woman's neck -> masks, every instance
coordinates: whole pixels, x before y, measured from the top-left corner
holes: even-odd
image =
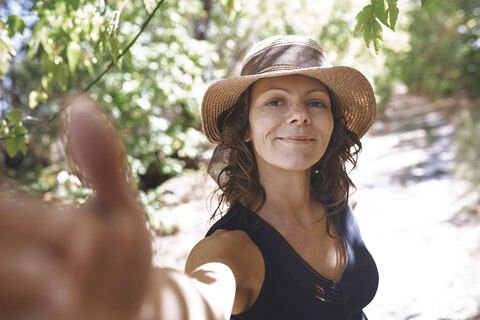
[[[260,183],[264,189],[266,194],[266,201],[256,213],[269,222],[284,223],[297,223],[307,228],[313,222],[317,221],[323,217],[324,210],[318,210],[321,205],[314,200],[311,194],[310,175],[310,170],[298,171],[285,170],[273,167],[263,167],[259,169]]]

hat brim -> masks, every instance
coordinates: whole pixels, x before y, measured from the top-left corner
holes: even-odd
[[[240,76],[215,82],[208,88],[203,97],[201,114],[203,131],[209,141],[218,144],[223,140],[217,124],[220,115],[234,105],[245,90],[256,81],[263,78],[297,74],[308,76],[318,80],[324,84],[331,92],[334,96],[338,107],[343,111],[346,122],[347,128],[354,133],[360,138],[365,134],[375,121],[377,116],[377,109],[375,97],[372,87],[369,82],[362,73],[352,68],[344,66],[335,66],[331,67],[318,67],[298,69],[278,70],[255,75]]]

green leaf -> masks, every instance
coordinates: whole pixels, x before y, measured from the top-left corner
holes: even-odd
[[[397,0],[387,0],[388,4],[388,8],[387,10],[389,18],[389,26],[394,32],[399,13],[399,10],[397,4]]]
[[[67,47],[67,56],[69,69],[71,73],[74,73],[80,60],[82,56],[82,51],[80,46],[75,42],[70,42]]]
[[[32,109],[36,108],[40,101],[41,102],[46,101],[48,97],[47,93],[43,91],[33,90],[32,90],[29,95],[29,107]]]
[[[29,49],[27,55],[27,61],[30,61],[36,54],[37,53],[41,43],[39,39],[37,38],[32,38],[34,37],[30,38],[28,42],[29,46]]]
[[[11,39],[15,34],[17,32],[21,33],[22,35],[25,28],[25,24],[23,20],[19,17],[15,15],[10,15],[7,20],[6,24],[8,27],[8,34]]]
[[[383,41],[383,29],[379,22],[376,19],[373,24],[374,34],[374,38],[373,40],[375,53],[378,54],[380,50],[381,46],[381,42]]]
[[[48,94],[52,94],[53,90],[53,82],[49,76],[47,75],[43,75],[41,79],[41,84],[44,91]]]
[[[371,42],[373,41],[374,37],[373,23],[371,22],[372,23],[367,23],[364,30],[363,29],[363,34],[364,40],[367,46],[368,47],[369,47]]]
[[[9,65],[9,60],[5,60],[7,59],[0,58],[0,79],[4,79],[1,77],[3,76],[7,73]]]
[[[28,130],[24,126],[20,125],[16,127],[11,131],[10,131],[5,141],[5,148],[9,157],[12,158],[20,151],[25,155],[28,149],[26,145],[26,137]]]
[[[381,46],[381,41],[383,41],[383,29],[379,22],[375,19],[374,20],[368,23],[365,28],[364,33],[364,40],[368,48],[369,46],[370,48],[370,43],[373,41],[375,54],[378,54]]]
[[[12,60],[12,58],[16,53],[13,47],[13,43],[11,39],[7,36],[7,30],[1,30],[0,28],[0,77],[1,77],[7,73],[10,61]]]
[[[364,31],[369,21],[373,19],[373,9],[372,5],[367,5],[358,13],[356,17],[357,23],[354,30],[354,35],[356,35]]]
[[[84,64],[89,74],[93,79],[94,77],[95,79],[96,75],[92,61],[90,59],[86,59],[88,60],[85,60]]]
[[[385,8],[385,0],[371,0],[373,11],[374,16],[378,18],[384,25],[388,26],[388,22],[387,15]]]
[[[78,10],[80,4],[80,0],[68,0],[67,2],[67,6],[68,5],[74,10]]]
[[[8,137],[5,141],[5,148],[9,157],[12,158],[18,153],[19,149],[16,144],[15,139],[9,138]]]
[[[374,8],[373,5],[367,5],[356,15],[357,24],[354,30],[354,35],[362,33],[367,47],[370,47],[370,43],[373,42],[374,46],[375,53],[378,54],[381,45],[381,41],[383,41],[383,29],[381,25],[375,16]],[[377,10],[384,11],[384,2],[383,4],[383,9],[381,9],[382,5],[375,2],[377,6]],[[375,0],[372,0],[373,4]]]
[[[422,7],[427,13],[430,17],[431,18],[432,18],[436,10],[440,4],[442,0],[422,0],[421,3],[422,3]]]
[[[14,125],[16,126],[20,124],[21,120],[20,113],[19,114],[18,110],[10,110],[8,114],[9,125]]]
[[[53,70],[53,80],[56,85],[60,86],[60,88],[64,91],[66,91],[68,87],[68,75],[68,69],[66,64],[59,64],[58,67]],[[45,92],[41,92],[45,95],[45,101],[47,97],[47,96]]]
[[[32,90],[29,95],[29,105],[30,109],[35,109],[39,102],[39,92],[35,90]]]
[[[56,54],[53,49],[51,44],[49,42],[53,41],[50,37],[50,33],[48,29],[49,28],[43,28],[39,31],[38,35],[38,39],[39,39],[43,49],[49,59],[53,60]]]
[[[240,1],[238,0],[221,0],[221,6],[222,4],[224,10],[228,15],[228,19],[231,21],[233,21],[239,12],[240,10]]]
[[[221,3],[224,9],[227,13],[230,13],[233,9],[234,11],[235,5],[235,1],[237,0],[221,0]]]

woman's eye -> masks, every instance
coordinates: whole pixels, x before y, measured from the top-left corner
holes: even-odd
[[[278,106],[282,103],[278,100],[272,100],[268,102],[267,105],[270,106]]]
[[[317,107],[323,107],[326,105],[322,102],[318,101],[312,101],[307,103],[308,106]]]

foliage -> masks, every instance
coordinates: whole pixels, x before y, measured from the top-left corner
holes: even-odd
[[[93,1],[81,4],[77,1],[36,2],[32,9],[38,16],[38,21],[31,29],[32,35],[28,42],[28,58],[22,64],[22,69],[29,65],[36,65],[43,71],[38,80],[25,78],[15,84],[19,86],[37,81],[29,95],[28,106],[32,109],[40,106],[51,115],[58,111],[59,99],[67,92],[83,89],[104,70],[111,69],[90,92],[111,111],[122,131],[133,159],[138,160],[135,167],[137,177],[146,171],[152,163],[161,163],[157,170],[163,178],[174,175],[181,171],[184,165],[182,158],[198,156],[190,145],[202,143],[196,99],[197,95],[193,87],[203,87],[202,70],[210,62],[211,50],[208,44],[197,41],[190,36],[189,23],[193,18],[204,14],[198,1],[187,0],[173,3],[155,16],[152,23],[154,27],[143,32],[135,47],[118,62],[118,57],[139,29],[139,25],[152,10],[150,2],[132,1],[128,2],[120,1],[110,4]],[[22,103],[2,124],[7,152],[11,158],[19,150],[26,152],[25,137],[27,127],[22,125],[20,113],[24,119],[29,112]],[[13,67],[12,72],[16,79],[23,75]],[[7,28],[12,31],[14,26],[8,23]]]
[[[365,42],[368,48],[372,42],[373,44],[374,52],[378,54],[382,45],[383,37],[383,29],[382,24],[395,32],[395,27],[398,19],[399,11],[397,0],[370,0],[370,4],[366,5],[356,16],[356,25],[354,29],[354,35],[356,36],[362,34]],[[427,12],[430,17],[433,17],[442,0],[421,0],[422,8]]]
[[[416,7],[409,13],[410,23],[406,26],[406,30],[410,36],[409,45],[405,50],[396,51],[386,50],[386,54],[389,68],[384,77],[384,81],[398,80],[407,85],[410,92],[421,94],[428,94],[438,98],[466,89],[473,96],[480,94],[480,39],[480,1],[461,0],[446,2],[432,13],[432,9],[428,9],[429,17]]]
[[[166,77],[164,84],[168,86],[169,78],[176,73],[185,79],[174,79],[176,85],[182,82],[188,86],[177,86],[184,92],[189,92],[188,88],[195,80],[197,86],[209,78],[202,78],[202,72],[210,63],[204,56],[209,54],[206,43],[197,46],[194,41],[174,41],[188,39],[188,24],[210,13],[202,10],[201,1],[185,0],[169,6],[161,12],[164,34],[159,37],[159,30],[153,32],[149,30],[142,35],[143,39],[163,40],[156,48],[147,48],[155,52],[142,59],[142,54],[132,56],[129,51],[123,61],[118,61],[131,37],[129,36],[139,21],[137,17],[151,14],[156,3],[152,0],[118,1],[113,4],[106,2],[84,2],[67,0],[54,2],[36,1],[30,9],[38,15],[38,23],[32,27],[32,35],[28,44],[28,61],[36,60],[44,71],[35,89],[30,90],[28,105],[33,110],[40,103],[50,105],[55,111],[55,98],[61,93],[85,88],[89,80],[99,77],[99,68],[111,68],[118,63],[121,69],[125,63],[132,63],[122,71],[126,75],[142,76],[141,72],[128,73],[137,60],[141,60],[140,65],[148,60],[153,61],[147,73],[151,73],[152,66],[159,66],[158,62],[153,60],[163,59],[167,68],[171,64],[164,54],[168,51],[171,57],[184,54],[185,59],[178,59],[180,63],[192,64],[198,67],[184,71],[175,64],[171,74],[166,70],[161,74]],[[239,22],[243,16],[252,19],[256,16],[260,18],[264,12],[275,12],[274,7],[281,9],[278,16],[271,20],[261,19],[265,28],[255,28],[249,23],[244,36],[254,35],[258,39],[263,30],[274,34],[298,32],[292,22],[296,19],[282,19],[287,13],[297,12],[304,7],[286,2],[260,1],[246,10],[248,5],[239,0],[233,1],[221,0],[223,16],[217,15],[216,20],[218,27],[227,22]],[[375,50],[378,54],[383,33],[379,22],[394,30],[399,11],[395,0],[371,0],[371,4],[364,7],[357,17],[357,24],[354,30],[355,34],[363,33],[367,46],[373,41]],[[2,54],[0,73],[4,77],[11,57],[15,54],[10,40],[17,32],[23,33],[26,24],[19,16],[12,14],[1,24],[2,36],[0,43],[0,49],[7,54]],[[27,128],[18,123],[10,123],[1,125],[7,151],[10,157],[20,151],[25,152]],[[181,124],[170,124],[170,135],[175,137],[166,144],[182,145],[182,140],[175,139],[176,133],[193,124],[194,120]],[[195,114],[192,100],[186,99],[176,108],[187,115],[176,119],[195,118]],[[235,55],[230,57],[232,64],[227,63],[226,75],[232,72],[232,68],[250,45],[252,41],[245,41]],[[223,45],[233,38],[233,33],[241,32],[241,25],[237,23],[235,27],[228,28],[233,32],[222,32],[216,43]],[[171,165],[166,164],[159,169],[167,176],[175,174],[181,161],[174,160]],[[120,114],[125,110],[126,99],[117,103],[116,97],[109,95],[106,100],[115,101]],[[173,160],[172,155],[179,151],[178,147],[159,157]],[[149,105],[148,97],[145,101],[145,91],[132,97],[141,96],[144,106]],[[427,8],[431,7],[435,0],[425,0],[421,3]],[[165,97],[174,94],[171,87],[161,92]],[[134,146],[145,145],[145,141],[137,141],[133,139],[129,142]],[[141,80],[124,79],[132,85],[143,83]],[[155,86],[150,82],[151,89],[148,96],[155,97]],[[173,52],[172,47],[164,44],[173,43],[178,52]],[[167,98],[169,107],[175,98]],[[226,58],[219,47],[220,58]],[[162,105],[163,109],[168,111],[168,106]],[[138,115],[146,116],[141,110]],[[188,49],[184,44],[192,44]],[[212,51],[209,56],[215,58]],[[211,1],[204,0],[204,5]],[[197,60],[191,58],[193,53]],[[144,47],[135,51],[143,51]],[[145,128],[145,121],[141,127]]]
[[[21,18],[16,15],[10,15],[5,23],[0,20],[0,78],[4,76],[8,70],[8,66],[13,57],[16,53],[13,47],[13,43],[11,39],[17,32],[22,34],[25,28],[25,24]]]
[[[421,0],[422,8],[427,12],[430,17],[433,17],[437,9],[442,2],[442,0]]]
[[[366,6],[357,14],[356,19],[357,22],[353,33],[356,35],[363,33],[363,37],[366,44],[368,47],[373,42],[375,54],[378,54],[381,46],[381,41],[383,41],[383,29],[381,25],[382,24],[395,31],[395,27],[398,17],[399,11],[396,0],[371,0],[370,4]],[[388,7],[386,8],[386,3]]]
[[[2,119],[2,125],[1,127],[3,135],[6,137],[5,142],[5,148],[9,157],[13,158],[16,154],[20,151],[25,155],[27,151],[27,147],[25,142],[25,138],[27,130],[23,125],[20,116],[19,112],[16,110],[10,110],[7,119]]]
[[[446,64],[440,68],[434,58],[439,54],[444,60],[448,58],[447,40],[458,34],[455,28],[441,28],[441,21],[451,19],[453,24],[467,26],[455,44],[469,45],[472,50],[454,49],[458,69],[468,70],[470,79],[479,75],[478,51],[472,49],[478,36],[478,15],[458,17],[451,14],[452,3],[448,7],[438,6],[441,0],[425,0],[421,2],[429,17],[423,12],[413,12],[412,26],[407,31],[412,34],[410,50],[382,49],[389,72],[384,76],[382,56],[378,53],[384,36],[382,25],[392,30],[398,30],[399,10],[395,0],[373,0],[361,10],[362,5],[352,0],[318,2],[314,0],[289,1],[285,0],[189,0],[165,1],[130,49],[125,51],[159,2],[155,0],[105,1],[85,0],[34,1],[17,1],[34,19],[14,13],[0,17],[0,76],[5,81],[0,84],[0,139],[5,140],[4,168],[0,174],[41,193],[52,199],[73,196],[81,200],[89,193],[65,177],[66,167],[63,151],[59,143],[57,115],[63,97],[72,92],[88,88],[91,95],[109,110],[125,140],[134,177],[142,191],[140,198],[154,210],[162,193],[161,182],[189,168],[197,169],[209,157],[210,147],[201,133],[199,106],[202,94],[208,83],[217,79],[237,74],[241,59],[254,42],[275,34],[304,34],[320,40],[334,64],[352,66],[362,71],[370,80],[378,73],[377,90],[381,92],[395,79],[406,81],[413,90],[422,78],[432,90],[454,90],[450,85],[455,78],[466,87],[474,82],[452,77],[442,78],[446,85],[426,79],[428,72],[448,69],[452,64]],[[425,35],[436,34],[437,29],[447,34],[430,39]],[[366,50],[363,42],[372,47],[377,56]],[[427,70],[423,79],[417,70]],[[352,38],[352,30],[363,37]],[[18,35],[24,35],[27,40],[19,42]],[[418,55],[415,64],[407,60]],[[461,60],[470,55],[467,65]],[[469,12],[480,6],[472,5]],[[425,57],[429,51],[434,57]]]
[[[20,150],[24,155],[27,151],[26,138],[27,129],[23,125],[18,110],[11,110],[8,114],[7,119],[0,119],[0,135],[5,141],[5,148],[9,156],[13,158]],[[12,38],[17,32],[21,34],[24,32],[25,24],[21,18],[16,15],[10,15],[4,24],[4,22],[0,20],[0,78],[2,80],[8,69],[9,64],[12,60],[16,52],[14,48]]]

